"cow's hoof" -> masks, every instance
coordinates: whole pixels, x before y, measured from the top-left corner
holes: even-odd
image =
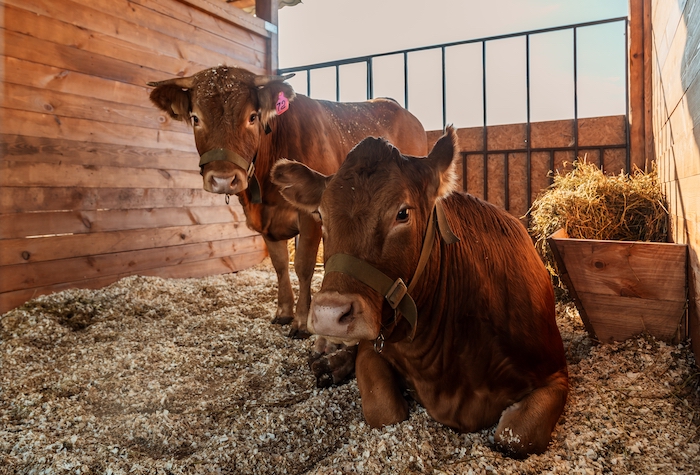
[[[331,353],[320,353],[317,351],[312,352],[309,358],[309,366],[317,380],[317,387],[322,388],[328,387],[332,385],[341,385],[351,380],[354,374],[354,364],[357,350],[357,346],[345,347],[343,344],[339,349]]]
[[[274,324],[282,325],[286,325],[290,323],[294,320],[294,316],[275,316],[271,323]]]
[[[289,335],[287,335],[291,338],[296,339],[308,339],[311,335],[312,334],[307,331],[302,329],[296,328],[294,328],[294,325],[290,330]]]

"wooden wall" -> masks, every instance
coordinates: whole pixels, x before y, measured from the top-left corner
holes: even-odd
[[[700,357],[700,318],[698,310],[700,305],[700,205],[700,10],[698,3],[692,0],[643,0],[642,6],[649,23],[647,53],[650,59],[649,70],[653,100],[651,126],[653,132],[654,150],[661,178],[670,209],[673,242],[689,244],[689,327],[695,354]]]
[[[622,115],[574,120],[563,120],[531,123],[530,128],[531,147],[529,169],[527,158],[527,123],[488,126],[485,134],[483,127],[457,129],[462,160],[456,167],[463,190],[508,210],[517,217],[523,217],[529,209],[531,204],[541,192],[551,184],[550,170],[565,173],[569,170],[577,156],[600,166],[608,173],[616,174],[626,170],[626,117]],[[427,136],[430,147],[442,135],[442,131],[430,131]],[[578,126],[578,147],[574,148],[575,140],[574,129]],[[486,156],[484,152],[484,135],[486,139]]]
[[[0,0],[4,20],[0,39],[3,43],[0,113],[0,314],[35,296],[72,287],[98,288],[130,274],[170,277],[195,277],[238,270],[261,261],[266,252],[262,238],[246,228],[243,213],[235,198],[226,206],[223,196],[203,192],[192,131],[183,123],[173,121],[150,104],[146,82],[187,75],[221,63],[242,66],[258,73],[267,73],[276,62],[276,39],[266,22],[216,0]]]

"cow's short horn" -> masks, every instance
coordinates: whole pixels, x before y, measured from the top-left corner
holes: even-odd
[[[189,89],[192,87],[194,80],[194,76],[188,77],[182,77],[169,79],[161,81],[152,82],[148,82],[147,85],[153,87],[157,87],[167,85],[174,85],[180,87],[184,89]]]
[[[273,81],[285,81],[295,76],[295,73],[291,73],[284,75],[280,76],[276,75],[259,75],[254,78],[254,85],[257,87],[262,87],[268,84]]]

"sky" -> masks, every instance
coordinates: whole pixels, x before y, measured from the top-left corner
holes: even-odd
[[[497,35],[626,16],[628,0],[305,0],[299,5],[279,10],[279,63],[281,68],[297,66]],[[577,37],[578,116],[583,117],[623,114],[625,105],[624,22],[578,29]],[[571,30],[530,36],[531,117],[533,121],[573,118],[573,35]],[[525,38],[491,41],[486,45],[487,125],[525,122],[527,113]],[[446,49],[447,122],[460,127],[483,125],[482,54],[480,43]],[[431,130],[442,129],[441,50],[409,54],[409,109]],[[402,56],[389,56],[374,62],[374,96],[390,96],[404,103]],[[341,67],[341,101],[353,101],[366,99],[366,72],[364,64]],[[311,97],[335,101],[335,69],[311,73]],[[299,93],[306,93],[306,73],[299,73],[290,82]]]

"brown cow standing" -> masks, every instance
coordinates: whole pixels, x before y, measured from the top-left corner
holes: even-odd
[[[418,120],[394,101],[378,99],[362,103],[338,103],[314,100],[295,93],[291,86],[283,81],[292,76],[260,76],[240,68],[222,66],[202,71],[190,77],[172,79],[148,84],[155,87],[150,96],[155,104],[175,119],[190,121],[193,127],[205,190],[228,195],[237,194],[245,212],[248,226],[263,236],[278,278],[278,304],[274,323],[285,324],[293,320],[290,336],[307,337],[306,322],[311,298],[310,285],[321,235],[320,224],[309,214],[298,210],[281,197],[277,187],[269,180],[269,173],[274,163],[282,157],[304,163],[313,169],[326,174],[335,172],[350,150],[364,138],[371,135],[385,137],[407,154],[424,155],[427,151],[427,141],[424,129]],[[299,234],[299,238],[294,267],[299,278],[300,292],[295,315],[294,311],[294,294],[290,283],[287,240]],[[256,203],[249,187],[249,177],[254,169],[254,179],[250,182],[260,189],[260,203]]]
[[[279,185],[284,196],[301,209],[318,212],[322,218],[326,269],[321,291],[314,296],[307,324],[312,331],[335,338],[360,340],[356,363],[356,374],[366,420],[373,428],[396,423],[408,418],[408,405],[401,392],[405,389],[438,421],[465,433],[496,425],[495,441],[500,449],[516,457],[546,451],[552,431],[563,410],[568,392],[568,376],[563,345],[555,319],[553,290],[548,275],[522,224],[504,211],[467,194],[453,192],[452,164],[456,149],[454,130],[450,127],[425,160],[401,155],[398,150],[382,139],[367,138],[354,149],[334,176],[324,176],[297,163],[279,162],[272,171],[273,181]],[[424,238],[428,243],[424,270],[419,270]],[[400,316],[411,314],[409,302],[415,302],[417,322]],[[452,230],[460,241],[448,245]],[[398,318],[391,306],[399,308]]]

